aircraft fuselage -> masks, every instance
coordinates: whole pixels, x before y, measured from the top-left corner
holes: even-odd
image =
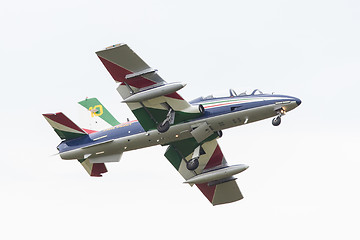
[[[195,119],[178,124],[172,125],[168,131],[164,133],[160,133],[155,129],[146,132],[137,121],[128,122],[97,132],[76,139],[64,141],[58,145],[58,149],[62,159],[83,159],[87,156],[103,156],[116,154],[120,154],[127,151],[139,149],[157,145],[163,145],[193,137],[191,131],[202,123],[206,122],[214,132],[234,127],[281,115],[280,111],[290,111],[302,103],[299,99],[294,97],[282,95],[275,95],[260,94],[256,95],[249,95],[218,98],[199,99],[191,102],[194,105],[202,104],[205,110],[201,116]]]

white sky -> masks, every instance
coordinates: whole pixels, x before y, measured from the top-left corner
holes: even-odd
[[[195,238],[210,239],[239,237],[246,239],[359,239],[360,197],[358,185],[360,181],[358,147],[360,142],[358,96],[360,85],[360,1],[332,1],[177,1],[100,1],[36,1],[9,1],[0,5],[0,50],[1,107],[3,115],[1,122],[2,148],[0,183],[0,234],[3,239],[98,239],[131,238],[178,239]],[[120,121],[133,117],[116,92],[116,86],[94,52],[118,42],[125,42],[165,79],[170,82],[180,81],[188,84],[180,93],[187,100],[232,88],[239,92],[258,88],[266,92],[274,92],[300,97],[303,102],[301,106],[283,118],[281,126],[276,128],[271,125],[271,119],[226,131],[219,141],[229,164],[244,163],[250,166],[248,170],[238,175],[238,183],[245,198],[236,203],[213,207],[197,189],[182,184],[183,180],[163,155],[165,148],[157,147],[126,153],[118,164],[108,164],[109,172],[102,178],[90,178],[77,162],[61,161],[59,157],[50,157],[60,140],[40,114],[61,111],[77,121],[77,102],[87,97],[98,97]]]

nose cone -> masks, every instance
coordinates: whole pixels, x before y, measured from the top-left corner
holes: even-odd
[[[296,104],[299,106],[302,102],[300,99],[296,98]]]

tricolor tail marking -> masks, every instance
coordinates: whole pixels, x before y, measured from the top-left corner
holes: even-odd
[[[63,139],[68,140],[77,138],[88,134],[85,131],[79,127],[61,112],[57,112],[59,113],[51,114],[42,114],[45,118],[53,128],[60,138]]]

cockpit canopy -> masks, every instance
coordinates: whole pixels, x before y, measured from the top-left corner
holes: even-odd
[[[247,94],[247,92],[246,91],[239,94],[236,93],[235,90],[231,89],[229,90],[230,94],[230,97],[240,96],[244,96],[259,95],[264,94],[263,92],[258,89],[253,90],[251,93],[252,94]],[[191,101],[190,102],[190,103],[194,103],[206,100],[214,99],[220,97],[214,97],[214,95],[209,95],[205,97],[199,97]]]
[[[231,97],[236,96],[244,96],[255,95],[259,95],[264,93],[258,89],[253,90],[251,94],[247,94],[246,91],[239,94],[240,95],[236,94],[236,92],[232,89],[228,90],[230,91],[230,95]]]

